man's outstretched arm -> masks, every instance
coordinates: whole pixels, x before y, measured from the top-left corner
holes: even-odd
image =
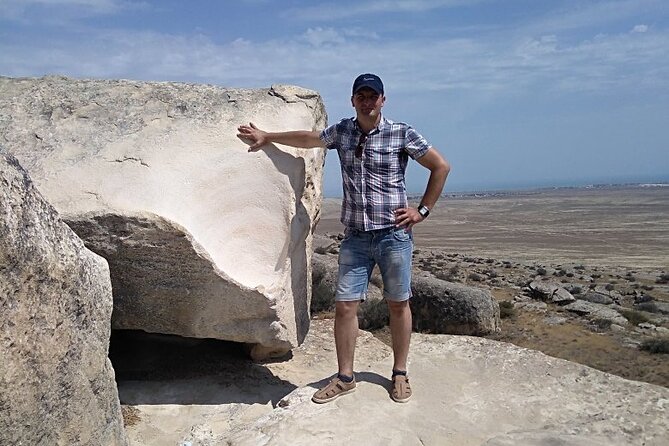
[[[244,140],[250,141],[249,151],[254,151],[258,149],[262,146],[271,143],[276,143],[298,148],[305,148],[326,147],[320,138],[320,132],[303,130],[298,131],[276,132],[266,132],[256,127],[252,122],[247,125],[242,125],[238,127],[238,137]]]

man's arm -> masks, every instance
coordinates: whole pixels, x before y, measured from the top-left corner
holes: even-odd
[[[299,148],[305,148],[326,147],[320,138],[320,132],[316,131],[307,131],[303,130],[299,131],[275,132],[265,132],[256,127],[252,122],[247,125],[242,125],[238,127],[238,137],[244,140],[250,141],[249,151],[255,151],[265,144],[276,143]]]
[[[420,204],[432,209],[436,203],[441,194],[450,170],[450,165],[435,148],[431,147],[426,154],[416,160],[420,164],[430,170],[430,174],[426,189]],[[416,208],[409,207],[396,210],[396,226],[410,229],[416,224],[424,220]]]

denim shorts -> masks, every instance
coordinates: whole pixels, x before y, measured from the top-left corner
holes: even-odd
[[[411,269],[413,246],[413,236],[403,228],[391,228],[369,231],[361,231],[347,227],[340,249],[338,280],[335,301],[364,301],[367,295],[368,283],[375,265],[379,266],[383,282],[383,295],[386,299],[396,301],[405,301],[411,297]]]

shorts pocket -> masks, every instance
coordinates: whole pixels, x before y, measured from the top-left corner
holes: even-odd
[[[408,232],[403,228],[398,228],[393,231],[393,236],[396,240],[405,242],[407,241],[411,241],[412,239],[412,234],[410,231]]]

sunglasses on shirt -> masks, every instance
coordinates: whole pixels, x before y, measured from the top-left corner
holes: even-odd
[[[367,138],[367,134],[363,133],[362,133],[360,137],[356,148],[355,155],[356,158],[361,158],[366,140]]]

